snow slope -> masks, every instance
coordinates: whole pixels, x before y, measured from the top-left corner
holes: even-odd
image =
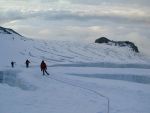
[[[20,65],[28,58],[32,60],[34,65],[36,65],[42,59],[46,60],[48,62],[52,65],[53,64],[70,64],[77,63],[75,64],[86,63],[92,63],[105,64],[109,63],[108,65],[110,65],[110,63],[120,64],[148,64],[150,63],[150,59],[148,59],[149,57],[145,55],[141,52],[142,53],[134,53],[130,48],[126,47],[121,47],[113,46],[102,44],[90,43],[89,45],[88,43],[60,41],[41,41],[28,39],[20,35],[14,31],[16,33],[10,32],[12,34],[7,34],[7,33],[0,29],[0,44],[1,60],[2,58],[1,64],[2,66],[6,65],[5,66],[9,64],[11,60],[12,60],[16,61],[18,65]],[[9,31],[9,28],[5,30]]]
[[[0,113],[149,113],[150,111],[150,61],[149,56],[144,55],[142,51],[139,53],[135,53],[131,51],[129,47],[121,47],[111,46],[103,44],[87,43],[63,41],[50,41],[32,40],[24,37],[14,31],[10,29],[5,29],[0,28],[0,54],[1,52],[0,67]],[[45,60],[48,65],[48,71],[50,72],[50,76],[44,77],[40,71],[39,67],[41,60]],[[29,59],[31,62],[30,68],[26,69],[24,64],[26,59]],[[10,62],[15,60],[16,64],[14,70],[10,66]]]

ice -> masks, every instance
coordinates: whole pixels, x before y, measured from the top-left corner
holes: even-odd
[[[133,75],[123,74],[118,75],[116,74],[77,74],[69,73],[69,75],[79,76],[83,77],[96,78],[108,79],[115,80],[120,80],[133,82],[137,83],[150,84],[150,77],[144,76]]]
[[[19,74],[19,72],[8,70],[9,71],[4,71],[2,72],[1,70],[0,75],[0,83],[7,84],[14,87],[18,87],[24,90],[34,90],[37,88],[35,86],[27,82],[20,78],[19,77],[18,72]]]

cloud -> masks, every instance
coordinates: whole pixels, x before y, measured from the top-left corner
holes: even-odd
[[[39,19],[43,19],[43,21],[45,20],[50,21],[54,21],[69,20],[85,22],[90,22],[88,21],[94,22],[94,20],[96,24],[101,21],[107,22],[110,23],[110,22],[113,23],[119,24],[117,23],[123,24],[127,24],[131,25],[132,24],[136,24],[140,25],[141,24],[150,25],[150,17],[147,13],[139,12],[137,10],[129,12],[128,13],[123,10],[125,9],[118,11],[113,11],[109,9],[104,9],[104,10],[97,13],[92,13],[92,10],[86,11],[81,11],[63,10],[47,10],[41,11],[43,10],[37,11],[25,11],[13,10],[9,10],[1,12],[0,11],[1,18],[0,16],[1,23],[13,21],[18,20],[29,19],[36,18],[37,20]]]
[[[126,35],[130,34],[133,32],[139,32],[140,36],[150,37],[150,32],[148,31],[150,28],[150,18],[148,14],[147,16],[147,13],[137,10],[128,11],[128,13],[124,11],[124,7],[122,10],[106,9],[102,11],[97,12],[97,11],[93,13],[93,10],[90,9],[86,11],[85,10],[75,11],[71,9],[72,10],[43,10],[35,11],[29,10],[25,11],[19,10],[9,10],[2,12],[1,10],[0,14],[2,15],[0,18],[0,24],[7,27],[12,27],[20,29],[19,31],[28,36],[35,37],[44,37],[46,38],[55,37],[67,39],[74,39],[72,38],[76,39],[74,40],[81,39],[76,37],[82,37],[82,39],[87,40],[94,40],[91,38],[97,38],[101,36],[101,35],[106,36],[112,38],[124,40],[123,36],[124,37],[128,37]],[[30,27],[31,31],[28,30]],[[22,27],[24,26],[29,26],[27,27]]]
[[[150,3],[150,1],[148,0],[106,0],[108,1],[104,0],[68,0],[71,1],[73,3],[77,4],[81,4],[86,5],[84,4],[93,5],[110,5],[108,4],[115,5],[124,5],[137,6],[141,6],[139,7],[144,6],[145,6],[149,7]]]
[[[113,40],[127,40],[135,42],[139,47],[149,48],[150,32],[149,33],[150,25],[150,7],[149,9],[150,4],[150,0],[0,0],[0,26],[9,27],[17,31],[21,34],[30,37],[37,38],[65,40],[76,40],[81,41],[85,40],[89,42],[94,42],[95,39],[100,37],[105,36]]]
[[[150,23],[150,19],[149,12],[150,14],[149,8],[142,9],[138,8],[137,9],[130,7],[126,6],[110,5],[106,5],[111,3],[116,4],[138,4],[142,4],[146,6],[146,4],[150,4],[149,0],[98,0],[49,0],[29,0],[25,0],[27,1],[21,0],[18,4],[17,0],[13,0],[13,2],[10,0],[4,0],[0,1],[5,3],[4,4],[0,6],[13,6],[10,8],[0,8],[0,16],[0,24],[4,24],[11,21],[29,19],[36,18],[38,21],[38,19],[53,21],[58,21],[65,20],[69,21],[70,20],[74,21],[75,24],[77,21],[84,22],[88,21],[89,23],[100,24],[102,23],[102,21],[107,24],[111,23],[122,24],[133,24],[142,25],[140,24],[149,25]],[[70,5],[61,5],[58,3],[66,3],[70,1]],[[19,6],[18,8],[19,4],[21,4],[20,7]],[[78,4],[79,5],[74,5],[74,4]],[[100,6],[97,4],[101,4]],[[92,4],[93,6],[90,5]]]

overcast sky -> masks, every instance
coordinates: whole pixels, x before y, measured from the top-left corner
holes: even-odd
[[[35,38],[45,39],[60,40],[67,40],[84,41],[93,42],[97,38],[104,36],[110,39],[115,40],[126,40],[133,41],[139,45],[149,45],[150,35],[150,0],[0,0],[0,26],[5,27],[9,27],[15,30],[21,34],[28,37]]]

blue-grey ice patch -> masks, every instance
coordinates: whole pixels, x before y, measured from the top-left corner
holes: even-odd
[[[70,73],[67,75],[81,76],[82,77],[97,78],[106,79],[119,80],[128,81],[137,83],[150,84],[150,77],[142,75],[143,76],[139,75],[135,75],[121,74],[80,74]]]
[[[105,62],[91,63],[92,62],[88,63],[82,62],[81,63],[67,64],[58,64],[50,66],[52,67],[57,67],[61,66],[66,67],[97,67],[112,68],[139,68],[146,69],[150,69],[150,64],[130,64],[132,63],[128,64],[124,64],[114,63]]]
[[[6,71],[0,71],[0,83],[8,84],[10,86],[14,87],[18,87],[24,90],[35,90],[36,88],[36,86],[35,86],[30,83],[29,83],[26,81],[20,78],[18,74],[20,72],[8,70]]]

